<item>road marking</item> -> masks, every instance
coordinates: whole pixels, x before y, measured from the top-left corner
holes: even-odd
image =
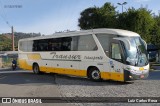
[[[5,73],[34,73],[31,71],[0,71],[0,74]]]

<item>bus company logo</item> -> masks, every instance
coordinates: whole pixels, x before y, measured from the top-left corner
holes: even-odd
[[[80,60],[81,58],[81,56],[79,55],[53,55],[53,58],[58,59],[73,60]]]
[[[11,103],[11,98],[2,98],[2,103]]]
[[[50,53],[54,55],[53,56],[52,58],[54,59],[58,59],[71,60],[81,60],[81,55],[59,55],[55,53],[57,52],[54,52]]]

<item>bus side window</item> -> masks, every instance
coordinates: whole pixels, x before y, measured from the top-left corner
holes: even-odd
[[[62,42],[61,47],[62,51],[71,51],[71,44],[72,38],[70,37],[64,37],[63,39],[62,37]]]
[[[33,43],[33,47],[32,51],[38,51],[38,42],[34,40]]]
[[[50,40],[48,43],[48,51],[52,51],[52,42]]]
[[[115,36],[114,35],[104,34],[96,34],[97,37],[106,55],[109,57],[109,47],[111,39],[110,35],[111,36]]]
[[[120,48],[118,43],[112,43],[111,46],[111,58],[119,61],[122,61],[121,53]]]
[[[78,43],[78,51],[94,51],[98,49],[96,44],[92,35],[81,35],[83,36],[79,36]]]
[[[79,36],[74,36],[72,37],[71,46],[71,51],[77,51],[78,49],[78,42]]]
[[[25,41],[21,42],[22,44],[20,48],[21,51],[27,52],[28,50],[28,41]]]

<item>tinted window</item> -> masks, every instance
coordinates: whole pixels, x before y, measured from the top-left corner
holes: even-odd
[[[33,46],[33,51],[70,51],[71,49],[71,44],[72,38],[70,37],[65,37],[61,38],[57,38],[47,39],[39,40],[35,40]]]
[[[25,51],[90,51],[97,50],[97,46],[92,36],[93,35],[84,35],[80,36],[66,37],[58,38],[42,39],[31,41],[25,41],[21,43],[20,41],[20,50]]]

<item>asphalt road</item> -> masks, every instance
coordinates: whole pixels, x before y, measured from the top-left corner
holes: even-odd
[[[72,77],[63,75],[49,74],[36,75],[31,72],[33,71],[22,71],[24,70],[12,71],[7,70],[3,71],[0,71],[0,96],[3,97],[160,97],[160,71],[150,72],[150,73],[149,77],[145,80],[138,80],[125,83],[118,82],[114,81],[107,81],[95,82],[88,80],[90,79],[76,77]],[[70,104],[44,104],[46,105],[55,106],[53,105],[60,106],[72,105],[81,106],[107,106],[103,103],[74,103]],[[124,104],[122,103],[118,104],[114,103],[116,104],[106,104],[108,105],[125,106],[131,105],[132,106],[136,105],[139,106],[139,104]],[[140,105],[148,106],[152,105],[155,106],[159,106],[160,104],[143,104],[143,103]],[[33,104],[31,105],[35,105],[37,104]]]
[[[160,80],[160,71],[151,71],[148,78],[146,79],[149,80]]]
[[[17,71],[12,71],[6,70],[4,71],[0,71],[0,97],[62,97],[59,91],[59,89],[55,82],[55,76],[50,74],[40,75],[36,75],[32,73],[34,72],[28,71],[19,70]],[[47,106],[72,106],[72,104],[62,104],[58,103],[52,104],[46,104],[48,103],[44,104]],[[45,105],[43,104],[24,104],[27,106],[43,106]],[[12,104],[12,106],[17,106],[17,104]],[[1,105],[6,105],[4,104],[0,104]]]

